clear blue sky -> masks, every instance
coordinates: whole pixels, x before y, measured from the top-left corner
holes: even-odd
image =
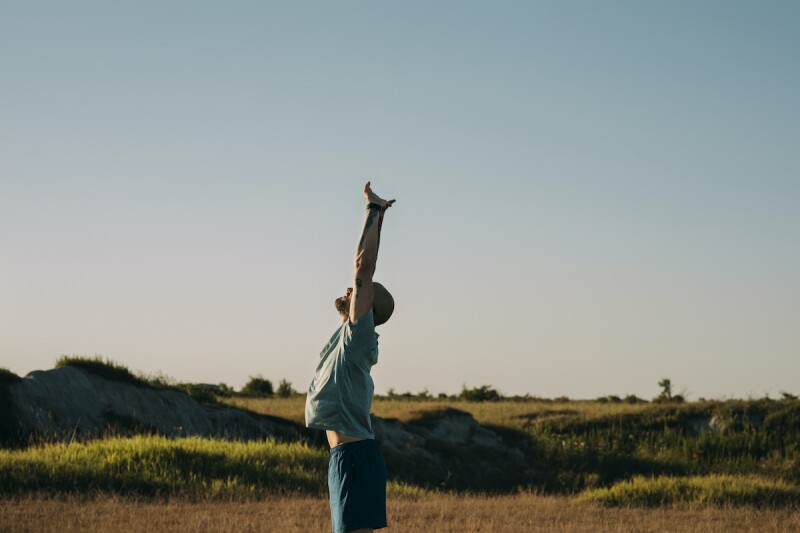
[[[504,393],[588,398],[611,393],[653,397],[663,376],[692,398],[799,393],[800,357],[800,104],[800,4],[793,2],[73,2],[2,1],[0,10],[0,365],[19,373],[49,368],[60,354],[103,355],[147,373],[164,372],[181,380],[242,385],[251,374],[287,380],[305,391],[322,347],[338,321],[331,301],[348,285],[363,209],[360,191],[368,178],[378,193],[398,200],[385,223],[377,275],[397,297],[396,315],[380,332],[381,360],[373,372],[377,390],[456,392],[463,386],[492,385]]]

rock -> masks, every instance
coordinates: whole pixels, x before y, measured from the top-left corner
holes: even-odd
[[[406,430],[402,423],[396,420],[390,419],[383,419],[372,415],[371,418],[376,441],[384,451],[388,451],[409,454],[420,454],[424,455],[428,454],[425,448],[425,439],[421,436]]]
[[[529,469],[523,450],[504,441],[501,435],[489,428],[482,426],[468,413],[454,409],[444,409],[436,411],[424,411],[405,423],[396,420],[373,418],[373,426],[377,441],[384,453],[392,477],[399,480],[443,488],[493,490],[504,490],[514,487],[528,479]]]
[[[454,444],[478,446],[493,448],[503,447],[502,439],[495,433],[483,427],[468,413],[450,409],[437,418],[433,418],[430,424],[416,426],[422,435],[428,438]]]
[[[104,378],[78,367],[67,366],[45,371],[34,371],[21,380],[8,386],[13,414],[22,435],[31,435],[53,440],[100,436],[107,432],[126,434],[150,432],[171,436],[199,436],[242,439],[273,437],[292,440],[301,438],[298,428],[292,423],[225,406],[215,407],[199,404],[186,394],[175,389],[146,387]]]
[[[196,436],[245,440],[272,437],[287,441],[304,441],[322,446],[327,444],[318,431],[305,429],[291,422],[230,407],[201,405],[181,391],[126,382],[102,377],[82,368],[67,366],[51,370],[31,372],[26,378],[3,384],[3,391],[10,400],[11,422],[23,442],[29,437],[50,440],[85,439],[109,434],[130,435],[144,433],[155,433],[173,437]],[[475,490],[508,490],[531,481],[531,463],[525,459],[532,446],[524,433],[513,436],[480,424],[468,413],[450,408],[416,413],[406,422],[372,417],[375,437],[384,454],[391,479],[439,488]],[[10,426],[4,421],[0,429],[5,433]]]

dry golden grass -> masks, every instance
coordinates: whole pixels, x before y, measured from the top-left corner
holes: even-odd
[[[800,531],[800,513],[797,509],[761,510],[749,507],[729,508],[675,508],[655,509],[607,508],[559,497],[524,494],[497,497],[439,494],[420,499],[392,498],[388,501],[389,531],[486,532],[564,532],[581,531],[604,532],[676,532],[743,531],[776,532]],[[30,496],[25,498],[0,500],[0,531],[49,533],[92,532],[250,532],[273,531],[326,532],[331,529],[327,500],[323,498],[293,497],[254,502],[195,502],[179,499],[162,502],[134,500],[111,496],[100,496],[88,499],[68,498],[58,499]]]
[[[509,401],[493,402],[474,402],[432,399],[428,400],[407,400],[375,398],[372,408],[373,415],[384,418],[396,418],[402,421],[412,418],[414,412],[443,408],[453,408],[471,413],[481,424],[495,424],[519,428],[525,425],[529,417],[536,416],[540,417],[553,416],[569,413],[579,414],[589,418],[606,415],[615,415],[640,412],[653,406],[649,404],[605,403],[585,401],[551,402],[538,401],[518,402]],[[300,424],[304,424],[304,395],[288,398],[220,398],[226,403],[261,413],[288,419]]]

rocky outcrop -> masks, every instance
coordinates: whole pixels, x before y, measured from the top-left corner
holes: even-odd
[[[77,367],[65,366],[50,370],[32,372],[19,381],[6,385],[11,407],[14,429],[23,441],[31,437],[49,440],[57,440],[92,437],[110,433],[117,434],[155,433],[171,436],[202,436],[235,439],[250,439],[272,437],[288,440],[301,439],[300,428],[288,421],[256,414],[226,406],[208,406],[199,404],[183,392],[168,388],[156,388],[109,380]]]
[[[26,376],[1,383],[9,417],[0,426],[0,433],[14,432],[14,440],[5,434],[0,442],[66,441],[112,435],[152,433],[174,437],[197,436],[247,440],[272,437],[288,441],[301,440],[320,447],[327,445],[324,433],[304,428],[286,420],[258,414],[227,406],[202,405],[183,392],[169,388],[157,388],[144,383],[130,383],[98,375],[86,369],[69,365],[46,371],[34,371]],[[530,463],[525,456],[530,450],[523,437],[506,435],[503,429],[482,426],[468,413],[450,408],[420,412],[403,421],[373,417],[373,425],[377,440],[385,456],[390,479],[439,488],[466,490],[509,490],[530,480]]]
[[[440,488],[464,490],[492,490],[503,491],[526,483],[530,478],[530,463],[526,460],[525,451],[517,446],[519,442],[510,442],[494,429],[482,426],[468,413],[454,409],[449,408],[433,411],[422,411],[403,423],[396,420],[373,418],[373,426],[377,441],[384,453],[391,477],[398,480]]]

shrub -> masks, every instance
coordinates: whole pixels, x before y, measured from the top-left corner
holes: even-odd
[[[481,385],[483,386],[468,389],[464,385],[460,394],[459,395],[459,399],[471,402],[497,401],[502,399],[501,395],[494,389],[487,385]]]
[[[176,388],[186,393],[195,401],[201,404],[210,405],[219,405],[219,402],[216,397],[217,385],[187,383],[181,383],[176,386]]]
[[[287,379],[282,379],[280,383],[276,392],[276,396],[283,398],[287,398],[292,396],[296,394],[296,392],[292,387],[291,383]]]
[[[155,373],[149,374],[137,373],[136,376],[147,383],[156,388],[178,388],[179,383],[176,379],[160,371]]]
[[[252,376],[242,389],[241,393],[246,396],[257,397],[264,397],[271,396],[274,394],[272,382],[260,375]]]
[[[231,397],[235,395],[235,392],[233,388],[224,383],[219,383],[217,386],[217,390],[215,391],[216,395],[224,397]]]

